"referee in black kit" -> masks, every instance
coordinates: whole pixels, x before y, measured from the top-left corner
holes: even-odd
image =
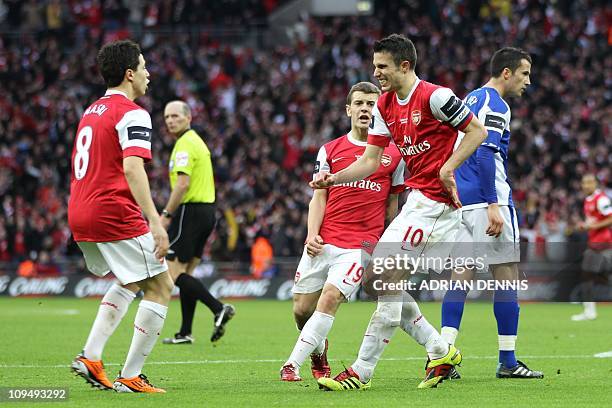
[[[182,321],[180,330],[174,337],[164,339],[163,344],[193,344],[192,326],[195,309],[198,300],[202,301],[214,314],[214,328],[210,341],[215,342],[221,338],[225,332],[225,324],[236,314],[233,305],[222,303],[213,296],[200,281],[191,275],[198,264],[206,242],[215,225],[215,190],[210,151],[200,136],[190,128],[192,118],[189,106],[184,101],[172,101],[167,104],[164,111],[164,118],[167,129],[176,139],[171,155],[169,165],[170,186],[172,190],[167,204],[161,214],[162,224],[167,228],[170,241],[170,249],[167,257],[170,274],[180,290]]]

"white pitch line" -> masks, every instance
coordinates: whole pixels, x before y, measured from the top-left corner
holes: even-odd
[[[80,314],[80,311],[76,309],[23,309],[19,310],[2,312],[4,316],[12,316],[35,315],[76,315]]]
[[[282,363],[286,360],[276,359],[237,359],[235,360],[202,360],[180,361],[153,361],[145,363],[148,365],[195,365],[218,364],[237,364],[260,363]],[[607,357],[612,358],[612,354],[604,356],[598,355],[546,355],[542,356],[534,355],[521,356],[522,358],[537,359],[588,359],[596,357],[602,358]],[[10,365],[0,364],[0,368],[69,368],[69,365],[64,364],[50,365]],[[400,358],[382,358],[381,361],[419,361],[424,360],[424,357],[404,357]],[[499,356],[468,356],[463,360],[482,360],[497,359]],[[344,359],[330,359],[330,361],[350,361],[355,357],[349,357]],[[121,366],[123,363],[105,363],[105,366]]]

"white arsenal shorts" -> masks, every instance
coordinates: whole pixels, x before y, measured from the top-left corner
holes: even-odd
[[[87,267],[93,274],[102,277],[112,271],[118,280],[124,285],[140,281],[155,276],[168,270],[165,259],[158,260],[154,254],[155,244],[152,234],[149,232],[140,236],[123,240],[108,242],[77,242],[84,255]]]
[[[365,269],[369,261],[369,255],[364,251],[360,249],[345,249],[329,244],[325,244],[322,253],[314,257],[310,257],[307,253],[305,248],[296,272],[294,284],[292,291],[295,294],[303,294],[314,293],[322,289],[325,283],[329,283],[336,287],[344,296],[347,300],[358,288],[363,278]]]
[[[409,193],[406,202],[397,216],[385,230],[374,251],[372,259],[375,272],[384,263],[386,269],[391,269],[390,265],[398,264],[396,269],[425,273],[431,270],[439,273],[446,269],[448,259],[455,241],[461,220],[461,210],[440,202],[429,199],[418,190],[413,189]],[[397,261],[383,262],[388,258],[392,258]]]

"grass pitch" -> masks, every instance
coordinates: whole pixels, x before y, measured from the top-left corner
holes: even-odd
[[[336,393],[320,391],[311,376],[308,361],[302,369],[303,383],[283,383],[279,381],[279,368],[292,350],[297,334],[292,318],[290,302],[264,301],[236,301],[237,315],[228,325],[226,335],[214,348],[209,341],[212,327],[212,314],[202,306],[198,306],[194,327],[195,345],[169,345],[158,343],[143,370],[153,384],[167,389],[166,395],[139,395],[97,391],[69,372],[69,363],[82,348],[99,303],[96,299],[46,298],[0,298],[0,387],[68,387],[69,401],[52,404],[62,406],[180,407],[184,406],[267,407],[367,406],[372,407],[440,406],[553,407],[612,406],[612,358],[594,358],[595,354],[612,350],[612,305],[600,305],[598,320],[590,322],[570,322],[569,315],[579,312],[580,306],[565,304],[522,304],[517,356],[534,369],[544,370],[545,380],[499,380],[494,377],[497,359],[496,327],[491,303],[468,303],[457,345],[463,351],[464,361],[459,370],[463,378],[457,381],[446,381],[436,389],[417,390],[424,366],[424,351],[400,329],[396,332],[378,367],[370,390]],[[329,355],[334,375],[354,361],[374,303],[351,303],[341,307],[329,337],[330,345]],[[132,335],[132,323],[137,307],[136,301],[106,347],[104,358],[109,379],[114,379],[127,352]],[[179,326],[180,304],[174,300],[161,337],[171,336]],[[424,315],[439,328],[440,303],[421,304]],[[28,402],[18,406],[31,406],[36,403]]]

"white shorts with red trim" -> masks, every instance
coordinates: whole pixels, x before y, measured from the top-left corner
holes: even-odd
[[[363,277],[365,269],[369,261],[369,255],[364,251],[360,249],[345,249],[329,244],[325,244],[322,253],[314,257],[309,257],[305,248],[302,257],[298,266],[292,291],[295,294],[302,294],[315,293],[322,289],[325,283],[329,283],[336,287],[344,296],[347,300],[358,289]]]
[[[155,243],[152,234],[149,232],[140,236],[123,240],[108,242],[77,242],[84,255],[87,267],[93,274],[102,277],[112,271],[118,280],[124,285],[144,280],[169,270],[165,259],[160,260],[155,257]]]
[[[417,272],[427,273],[430,269],[439,273],[443,271],[454,244],[461,221],[461,211],[447,204],[432,200],[425,196],[418,190],[412,189],[408,194],[407,200],[400,212],[384,232],[375,249],[372,258],[375,267],[386,258],[397,257],[402,260],[398,266],[405,270],[406,261]]]

